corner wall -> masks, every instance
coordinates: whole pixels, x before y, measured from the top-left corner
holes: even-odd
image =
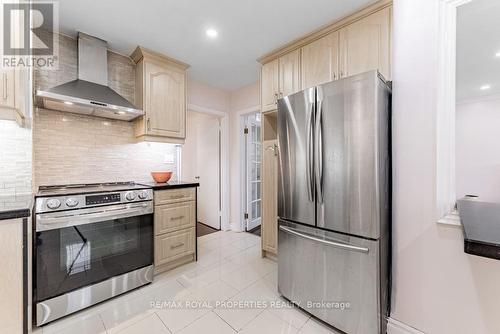
[[[436,136],[437,100],[436,96],[438,65],[439,0],[394,0],[393,67],[393,215],[393,273],[392,318],[425,333],[433,334],[500,333],[500,318],[498,314],[500,295],[500,261],[467,255],[463,251],[463,237],[461,229],[437,225],[436,194]],[[389,333],[403,333],[394,326],[390,326]]]

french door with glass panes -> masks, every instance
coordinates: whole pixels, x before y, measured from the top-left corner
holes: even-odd
[[[261,128],[260,113],[255,113],[245,117],[245,128],[244,132],[245,138],[246,164],[246,212],[245,216],[246,220],[246,230],[249,231],[261,225]]]

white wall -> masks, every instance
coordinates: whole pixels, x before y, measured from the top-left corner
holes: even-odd
[[[488,99],[458,104],[456,111],[456,183],[457,199],[467,194],[479,195],[482,200],[500,202],[500,96],[493,99]]]
[[[394,0],[393,67],[393,111],[394,115],[393,132],[393,196],[394,200],[393,225],[393,309],[391,317],[423,332],[433,334],[500,333],[500,320],[498,309],[500,297],[500,261],[466,255],[463,251],[463,237],[461,229],[436,224],[437,218],[435,201],[436,187],[436,126],[437,104],[436,95],[438,43],[438,0]],[[389,333],[397,333],[393,326]]]

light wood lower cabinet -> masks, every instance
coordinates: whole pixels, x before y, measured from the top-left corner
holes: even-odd
[[[191,227],[195,227],[196,215],[195,201],[191,201],[189,202],[184,202],[168,205],[160,205],[155,208],[154,218],[156,223],[155,226],[155,235],[159,235],[177,230]]]
[[[275,255],[277,254],[277,197],[278,187],[277,146],[277,140],[268,140],[263,142],[262,148],[263,150],[262,155],[263,157],[262,172],[262,227],[261,238],[263,251]],[[263,256],[268,255],[264,253]]]
[[[155,209],[154,216],[154,254],[155,274],[169,270],[186,263],[196,260],[196,189],[192,187],[186,188],[166,190],[158,190],[154,192]]]
[[[155,265],[161,266],[172,262],[172,261],[195,253],[195,227],[165,234],[155,237]]]
[[[0,221],[0,253],[2,256],[2,273],[0,277],[0,333],[19,334],[23,333],[23,223],[22,219],[14,219]]]

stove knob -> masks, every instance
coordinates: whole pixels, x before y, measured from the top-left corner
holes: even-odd
[[[144,190],[143,190],[139,192],[138,197],[143,200],[148,198],[148,192]]]
[[[53,210],[58,208],[62,205],[61,204],[60,200],[56,199],[49,199],[46,203],[46,204],[49,209],[53,209]]]
[[[125,194],[127,195],[125,196],[128,201],[131,201],[135,199],[136,198],[136,194],[133,192],[129,192]]]
[[[69,207],[74,207],[78,205],[79,203],[79,201],[75,198],[68,198],[66,201],[66,205]]]

